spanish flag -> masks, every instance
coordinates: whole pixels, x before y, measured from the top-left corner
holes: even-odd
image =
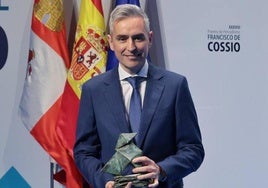
[[[80,13],[76,30],[75,40],[72,55],[71,66],[68,72],[68,76],[64,91],[60,117],[57,126],[57,132],[64,146],[73,158],[73,148],[75,140],[76,126],[82,85],[88,80],[95,76],[105,72],[106,68],[107,50],[107,44],[103,12],[101,0],[81,0],[80,9]]]
[[[82,187],[82,178],[71,156],[67,153],[65,148],[58,136],[56,132],[56,126],[62,102],[62,97],[67,76],[67,71],[70,65],[70,62],[67,48],[66,33],[64,19],[63,3],[62,0],[56,0],[52,1],[44,0],[35,0],[33,7],[29,55],[28,64],[24,86],[19,109],[22,121],[31,134],[48,153],[66,172],[66,188],[77,188]]]

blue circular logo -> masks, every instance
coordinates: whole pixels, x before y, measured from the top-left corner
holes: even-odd
[[[5,32],[3,28],[0,25],[0,71],[3,68],[6,62],[8,54],[8,40]]]

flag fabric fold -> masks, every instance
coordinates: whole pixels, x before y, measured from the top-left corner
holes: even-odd
[[[71,156],[73,156],[73,148],[75,140],[76,125],[82,85],[89,79],[106,71],[107,49],[107,44],[103,12],[101,0],[81,0],[79,17],[76,32],[72,55],[71,66],[68,72],[66,85],[65,86],[61,111],[57,126],[57,132],[63,144]]]
[[[56,132],[57,119],[61,108],[63,90],[66,81],[67,71],[70,65],[69,57],[67,48],[66,33],[64,19],[63,3],[62,0],[49,1],[43,0],[35,0],[33,6],[32,24],[31,27],[29,56],[26,76],[23,91],[19,108],[19,112],[23,123],[37,141],[52,158],[65,170],[66,176],[66,188],[77,188],[82,187],[82,178],[72,159],[68,154],[62,144]]]

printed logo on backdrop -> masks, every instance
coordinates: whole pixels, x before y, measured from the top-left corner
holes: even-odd
[[[0,11],[5,11],[9,10],[9,7],[4,5],[3,6],[2,0],[0,0]]]
[[[3,68],[5,64],[7,59],[8,49],[8,43],[7,36],[4,29],[0,26],[0,71]],[[8,11],[10,7],[3,5],[2,0],[0,0],[0,14],[3,11]]]
[[[0,188],[19,188],[31,188],[31,187],[24,178],[17,170],[16,168],[12,166],[0,179]]]
[[[208,29],[207,37],[208,43],[207,47],[210,52],[217,52],[235,53],[239,52],[241,48],[240,41],[241,37],[240,36],[240,32],[241,26],[239,25],[230,25],[225,28],[227,29]]]
[[[3,68],[6,62],[8,53],[8,43],[7,36],[3,28],[0,25],[0,71]]]

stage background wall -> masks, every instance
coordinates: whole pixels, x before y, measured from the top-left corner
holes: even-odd
[[[188,0],[174,0],[166,1],[156,0],[157,4],[164,49],[165,65],[167,69],[183,74],[188,78],[189,85],[195,104],[203,137],[206,154],[204,162],[198,171],[185,178],[185,188],[241,188],[268,187],[267,175],[268,169],[268,139],[267,135],[268,129],[268,66],[267,62],[268,58],[268,24],[267,20],[268,14],[268,2],[264,0],[238,0],[234,1],[228,0],[221,1],[209,0],[200,1]],[[28,183],[33,188],[50,187],[50,174],[49,157],[24,127],[18,115],[18,107],[24,81],[28,51],[31,14],[33,0],[0,0],[0,25],[7,33],[9,48],[8,58],[5,65],[0,71],[0,86],[1,90],[0,107],[0,120],[1,124],[0,139],[0,177],[4,176],[13,166],[17,171]],[[79,6],[72,0],[65,0],[67,27],[68,31],[72,32],[70,28],[70,20],[72,16],[77,16]],[[106,22],[110,6],[110,1],[103,0],[104,10]],[[225,48],[224,52],[219,50],[217,45],[222,43]],[[216,39],[214,35],[223,35],[228,39]],[[233,45],[232,51],[226,51],[226,45]],[[140,0],[143,7],[146,1]],[[156,37],[154,43],[160,42]]]

